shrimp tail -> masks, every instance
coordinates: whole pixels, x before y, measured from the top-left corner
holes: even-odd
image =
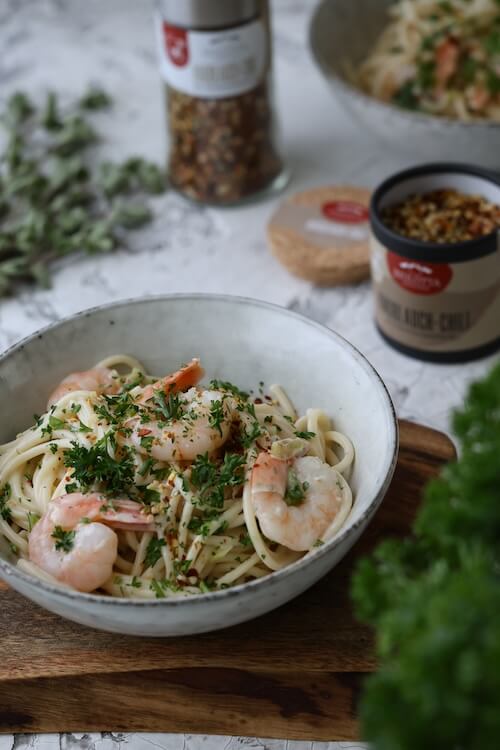
[[[143,403],[151,399],[156,391],[162,391],[167,394],[182,392],[193,386],[197,385],[204,376],[205,372],[198,358],[193,358],[190,362],[182,367],[176,372],[171,374],[144,388],[141,395],[140,402]]]
[[[109,504],[103,498],[103,504],[99,516],[99,520],[115,529],[121,529],[131,531],[155,531],[155,525],[144,513],[143,506],[134,501],[123,499],[114,500]]]

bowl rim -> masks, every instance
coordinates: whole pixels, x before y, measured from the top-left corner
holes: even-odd
[[[273,303],[237,295],[202,293],[173,293],[161,295],[148,295],[118,300],[88,308],[49,324],[25,337],[0,354],[0,364],[32,342],[53,330],[99,312],[111,311],[115,309],[143,303],[185,299],[220,302],[258,307],[273,313],[287,316],[300,321],[319,331],[347,350],[377,385],[386,407],[391,434],[392,448],[386,471],[366,509],[357,521],[343,530],[339,535],[323,545],[307,553],[296,561],[277,571],[272,571],[266,576],[225,589],[178,598],[132,599],[80,592],[61,585],[55,585],[20,570],[7,560],[0,558],[0,577],[19,579],[30,587],[34,586],[62,600],[119,607],[181,606],[190,603],[202,606],[208,602],[237,597],[249,591],[271,585],[292,575],[295,571],[309,567],[315,560],[328,554],[361,527],[367,524],[378,508],[390,485],[397,462],[399,446],[399,431],[396,411],[387,387],[378,372],[368,360],[356,347],[335,331],[299,313]]]
[[[421,126],[429,125],[437,127],[441,124],[445,129],[451,128],[457,130],[464,128],[477,129],[500,130],[500,123],[492,120],[481,120],[465,121],[450,117],[423,112],[406,110],[391,103],[382,101],[368,94],[350,83],[337,72],[330,67],[315,43],[320,12],[331,0],[320,0],[311,13],[308,32],[308,40],[313,59],[327,81],[335,85],[354,100],[378,110],[382,113],[391,112],[394,116],[399,117],[408,124],[412,123]]]

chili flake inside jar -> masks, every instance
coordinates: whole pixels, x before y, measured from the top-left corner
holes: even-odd
[[[286,181],[286,171],[277,147],[272,96],[271,65],[271,44],[268,0],[157,0],[159,12],[157,18],[160,66],[167,94],[167,113],[170,138],[168,168],[171,185],[192,199],[216,205],[231,204],[247,199],[260,192],[280,189]]]
[[[492,233],[500,227],[500,206],[491,202],[482,196],[465,194],[449,187],[422,194],[412,194],[402,202],[385,208],[382,213],[382,220],[387,227],[399,235],[421,241],[442,244],[453,244],[475,239]]]

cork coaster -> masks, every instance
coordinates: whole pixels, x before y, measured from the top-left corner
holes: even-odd
[[[370,191],[364,188],[348,186],[332,186],[312,189],[290,196],[281,204],[268,225],[268,237],[272,252],[285,267],[296,276],[309,280],[318,285],[329,286],[357,283],[369,277],[369,211]]]

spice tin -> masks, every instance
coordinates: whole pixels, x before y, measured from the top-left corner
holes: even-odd
[[[160,68],[166,86],[169,139],[168,172],[172,186],[194,200],[217,205],[238,203],[261,192],[282,188],[286,181],[286,174],[277,143],[271,81],[271,42],[267,0],[158,0],[157,33]]]
[[[500,245],[498,232],[462,242],[447,244],[422,241],[397,234],[384,224],[382,215],[385,208],[400,203],[411,195],[443,189],[453,189],[465,194],[481,196],[500,206],[500,175],[464,164],[436,163],[402,171],[383,182],[373,194],[370,209],[371,230],[371,266],[375,300],[376,325],[382,335],[393,347],[410,356],[434,362],[458,362],[471,360],[500,350]]]

